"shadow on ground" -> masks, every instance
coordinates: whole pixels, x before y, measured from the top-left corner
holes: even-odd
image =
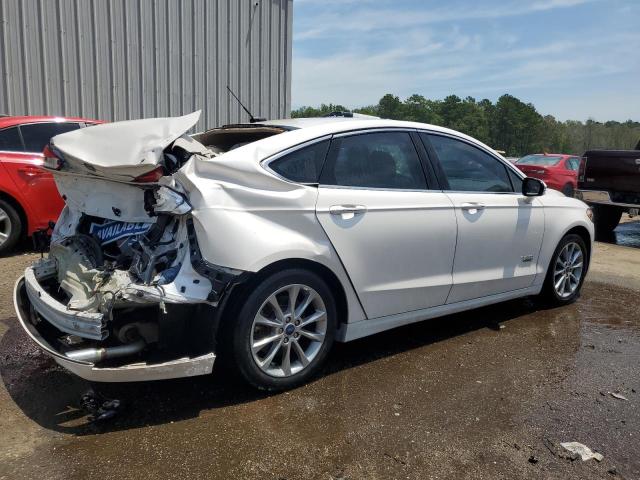
[[[95,385],[98,391],[108,397],[121,399],[124,406],[123,412],[110,422],[96,425],[89,423],[85,412],[79,408],[80,396],[91,387],[89,383],[65,371],[38,350],[23,333],[16,319],[3,320],[9,329],[0,340],[0,375],[11,398],[26,415],[44,428],[63,433],[81,435],[158,425],[198,417],[201,412],[254,401],[270,395],[252,389],[240,383],[218,367],[211,376],[141,383]],[[499,330],[502,323],[539,310],[540,306],[527,298],[513,301],[403,327],[345,344],[336,344],[318,381],[344,370],[481,329]]]

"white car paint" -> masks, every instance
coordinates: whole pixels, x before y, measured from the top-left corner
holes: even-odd
[[[453,203],[457,222],[457,244],[453,272],[453,286],[446,303],[453,303],[529,287],[534,281],[538,256],[543,239],[545,219],[543,206],[537,197],[525,197],[519,194],[459,192],[446,193]],[[531,256],[531,260],[525,262],[522,258]]]
[[[291,129],[220,154],[211,152],[184,134],[197,120],[197,113],[175,119],[158,119],[101,125],[54,137],[52,144],[71,159],[69,169],[53,173],[60,192],[67,197],[67,206],[54,232],[53,242],[61,241],[76,231],[81,213],[111,220],[154,223],[156,219],[144,206],[143,190],[132,179],[155,168],[164,148],[176,141],[193,155],[179,171],[157,183],[185,193],[192,211],[178,215],[181,230],[187,217],[192,220],[202,258],[210,264],[234,271],[256,273],[280,261],[299,259],[322,265],[335,275],[346,300],[346,315],[339,327],[338,340],[347,341],[404,324],[540,292],[552,254],[565,232],[579,225],[593,238],[593,228],[582,202],[548,191],[541,197],[526,197],[520,193],[491,193],[376,189],[305,185],[286,180],[268,168],[271,160],[321,139],[363,130],[388,129],[442,133],[472,144],[495,157],[521,179],[523,175],[486,145],[458,132],[436,126],[388,120],[339,118],[278,120],[264,123]],[[152,294],[151,287],[133,279],[123,287],[128,302],[185,303],[219,304],[207,296],[212,283],[191,267],[189,247],[174,260],[180,273],[163,288],[172,295]],[[73,370],[86,378],[105,378],[95,372],[101,368],[91,365]],[[106,154],[105,146],[116,143],[122,155]],[[108,378],[128,380],[125,369],[120,377],[110,369]],[[335,207],[356,206],[337,213]],[[24,310],[17,309],[24,326]],[[68,368],[69,359],[58,358]],[[137,370],[135,380],[145,377]],[[198,367],[191,372],[211,371]],[[159,379],[157,371],[149,378]]]

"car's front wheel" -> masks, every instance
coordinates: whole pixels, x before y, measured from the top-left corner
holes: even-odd
[[[581,236],[574,234],[568,234],[561,240],[554,253],[547,274],[541,295],[549,303],[553,305],[561,305],[570,303],[576,300],[579,295],[587,269],[589,257],[586,245]]]
[[[333,343],[336,326],[336,310],[334,297],[330,289],[321,277],[310,271],[299,269],[289,269],[270,275],[259,283],[246,297],[233,326],[230,326],[231,346],[231,359],[241,375],[247,382],[258,388],[272,391],[289,389],[304,383],[317,372],[323,363]]]

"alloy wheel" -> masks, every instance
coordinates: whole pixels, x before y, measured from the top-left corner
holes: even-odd
[[[562,298],[568,298],[575,292],[580,284],[584,269],[584,257],[582,249],[576,242],[570,242],[563,247],[556,259],[553,278],[554,288],[558,296]]]
[[[320,351],[327,333],[327,315],[325,305],[320,295],[311,287],[301,284],[292,284],[280,288],[269,296],[260,307],[253,321],[250,340],[253,359],[259,368],[266,374],[276,377],[288,377],[296,374],[308,367]]]
[[[12,227],[11,220],[8,214],[5,210],[0,207],[0,246],[4,244],[8,240],[10,236],[12,231]]]

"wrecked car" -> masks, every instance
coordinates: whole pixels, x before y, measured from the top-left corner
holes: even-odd
[[[200,118],[198,112],[182,117],[116,122],[55,136],[45,151],[45,165],[52,174],[66,205],[53,230],[49,255],[28,267],[14,290],[15,307],[22,326],[31,338],[62,366],[88,380],[109,382],[164,379],[209,374],[218,356],[254,387],[273,390],[289,389],[306,381],[321,368],[334,341],[346,342],[402,325],[523,296],[539,295],[558,305],[576,300],[588,268],[593,236],[591,212],[583,202],[548,191],[542,181],[526,177],[486,145],[457,132],[432,125],[387,120],[347,118],[290,119],[224,126],[192,136],[186,134]]]

